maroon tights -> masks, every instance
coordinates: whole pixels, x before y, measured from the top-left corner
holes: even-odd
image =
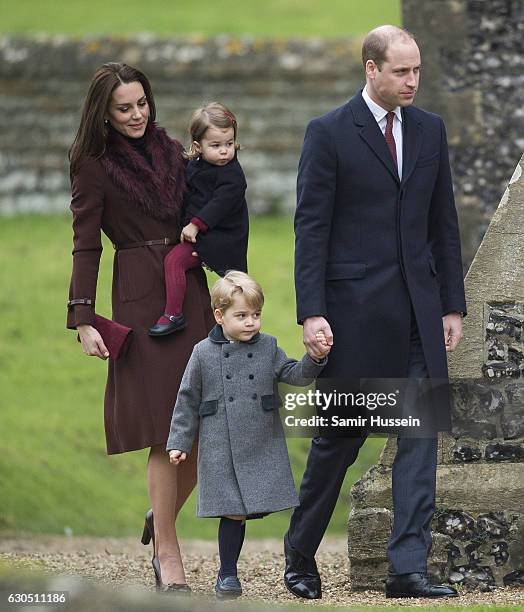
[[[177,245],[168,252],[164,260],[164,268],[166,292],[166,304],[164,313],[176,316],[182,314],[182,311],[186,287],[186,272],[191,269],[201,265],[200,258],[192,255],[194,251],[194,244],[189,242],[184,242]],[[166,324],[170,321],[162,315],[157,322],[159,324]]]

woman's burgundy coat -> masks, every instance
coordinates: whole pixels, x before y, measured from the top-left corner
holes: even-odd
[[[206,337],[214,323],[205,276],[201,267],[188,271],[184,310],[188,328],[166,337],[155,338],[148,336],[148,329],[164,311],[165,297],[163,258],[173,246],[153,246],[118,250],[114,253],[112,292],[112,319],[133,329],[128,351],[117,360],[108,359],[108,376],[105,394],[105,428],[108,454],[120,453],[166,443],[179,385],[188,360],[196,343]],[[70,299],[85,298],[95,300],[100,256],[102,252],[101,230],[115,245],[165,238],[178,238],[181,230],[179,217],[184,190],[184,174],[181,145],[167,137],[163,130],[151,124],[147,133],[147,149],[152,159],[152,166],[121,136],[112,133],[107,145],[107,153],[100,159],[90,159],[84,162],[72,180],[72,203],[74,242]],[[67,327],[74,328],[80,324],[93,324],[96,306],[76,305],[68,309]]]

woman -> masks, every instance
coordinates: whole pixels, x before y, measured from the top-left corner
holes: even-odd
[[[85,354],[109,360],[105,400],[105,426],[108,455],[150,447],[147,471],[148,489],[154,516],[148,515],[143,538],[145,544],[153,537],[153,564],[158,587],[167,590],[188,591],[176,535],[175,518],[196,483],[196,463],[173,469],[165,449],[172,412],[181,378],[194,345],[206,336],[214,322],[204,273],[200,267],[188,272],[184,311],[187,315],[187,329],[166,338],[151,338],[146,331],[162,313],[165,301],[163,258],[180,235],[180,216],[185,187],[182,147],[155,124],[155,105],[149,81],[140,71],[124,64],[109,63],[96,70],[87,95],[79,128],[70,152],[74,241],[72,274],[67,326],[77,330]],[[132,329],[126,353],[116,359],[112,359],[101,335],[95,327],[95,301],[98,270],[102,248],[101,230],[109,237],[116,250],[113,269],[112,304],[113,320]]]

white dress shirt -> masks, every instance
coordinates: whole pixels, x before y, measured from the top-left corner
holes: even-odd
[[[400,105],[398,106],[391,112],[394,112],[395,116],[393,120],[393,127],[392,131],[396,146],[398,173],[400,180],[402,177],[402,149],[402,117]],[[385,134],[387,119],[386,117],[388,112],[372,100],[367,91],[366,86],[362,92],[362,96],[368,107],[375,118],[383,134]]]

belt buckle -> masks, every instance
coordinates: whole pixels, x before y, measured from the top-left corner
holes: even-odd
[[[164,245],[167,246],[170,244],[170,239],[166,237],[164,239]]]

